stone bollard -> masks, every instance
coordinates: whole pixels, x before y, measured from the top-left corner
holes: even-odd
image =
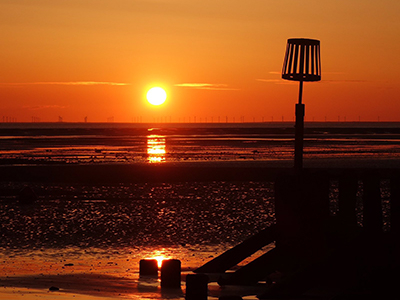
[[[140,260],[139,268],[139,272],[140,276],[158,276],[158,263],[156,259],[144,259]]]
[[[186,292],[185,299],[188,300],[207,300],[208,294],[208,284],[209,278],[207,275],[203,274],[188,274],[186,277]]]
[[[174,259],[170,259],[166,260],[163,260],[161,268],[161,287],[164,288],[180,288],[181,282],[181,264],[180,260]]]

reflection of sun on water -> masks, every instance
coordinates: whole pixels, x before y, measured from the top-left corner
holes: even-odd
[[[165,139],[163,136],[155,135],[149,135],[147,138],[147,147],[148,161],[154,163],[162,162],[165,161],[166,150]]]
[[[165,257],[161,256],[156,256],[158,257],[153,257],[150,259],[156,259],[157,261],[158,268],[161,268],[163,260],[166,259]]]
[[[166,249],[161,249],[163,250],[157,250],[152,254],[154,255],[148,258],[149,259],[153,259],[157,260],[158,268],[162,268],[161,267],[163,260],[170,259],[164,254],[165,250]]]

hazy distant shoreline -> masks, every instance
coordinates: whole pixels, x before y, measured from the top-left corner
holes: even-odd
[[[233,128],[289,128],[294,126],[294,121],[286,122],[276,121],[274,122],[192,122],[188,123],[180,122],[162,123],[118,122],[34,122],[0,122],[0,129],[17,128],[53,128],[57,129],[68,128],[145,128],[217,128]],[[305,128],[400,128],[400,122],[395,121],[381,122],[367,122],[359,121],[337,122],[332,122],[328,121],[324,122],[315,122],[305,121]]]

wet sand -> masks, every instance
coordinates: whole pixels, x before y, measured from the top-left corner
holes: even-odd
[[[141,255],[163,254],[167,257],[174,257],[182,260],[181,288],[175,289],[160,288],[160,277],[139,276],[138,269],[140,257],[136,257],[139,251],[100,251],[96,254],[90,253],[77,249],[62,249],[53,252],[44,250],[41,254],[17,255],[6,258],[2,255],[1,260],[7,259],[7,264],[3,263],[0,268],[1,275],[0,282],[0,297],[5,300],[22,299],[80,299],[84,300],[99,299],[184,299],[186,275],[216,254],[225,251],[225,247],[206,247],[191,251],[177,248],[157,250],[148,248],[140,251]],[[245,296],[244,299],[256,299],[254,295],[262,290],[258,287],[226,287],[222,289],[214,282],[209,284],[209,299],[218,299],[220,295],[233,294]],[[55,286],[58,290],[50,291]]]
[[[260,228],[273,221],[270,184],[266,182],[217,182],[147,183],[106,185],[30,182],[39,198],[35,203],[19,205],[15,194],[26,182],[2,183],[2,191],[8,191],[9,195],[0,201],[2,225],[0,247],[0,287],[0,299],[53,299],[55,295],[64,299],[98,299],[94,297],[141,299],[183,299],[185,286],[184,280],[187,273],[236,244]],[[160,256],[178,259],[182,261],[182,290],[161,290],[159,279],[139,278],[138,269],[140,259]],[[223,290],[215,283],[210,285],[211,299],[217,299]],[[59,291],[49,292],[51,286],[59,287]],[[242,288],[239,293],[251,293]],[[253,288],[251,295],[256,293]]]

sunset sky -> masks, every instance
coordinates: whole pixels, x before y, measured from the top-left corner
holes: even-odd
[[[303,100],[306,106],[306,120],[351,121],[400,121],[400,1],[396,0],[303,0],[44,0],[0,0],[0,122],[5,117],[22,122],[32,122],[32,117],[45,122],[57,122],[60,115],[65,122],[83,122],[85,117],[91,122],[105,122],[112,119],[116,122],[190,121],[215,121],[219,118],[240,121],[243,116],[246,121],[292,120],[298,95],[298,83],[281,80],[281,71],[288,38],[312,38],[321,40],[322,82],[304,83]],[[159,106],[151,106],[146,99],[146,92],[153,86],[164,87],[168,96],[166,102]]]

